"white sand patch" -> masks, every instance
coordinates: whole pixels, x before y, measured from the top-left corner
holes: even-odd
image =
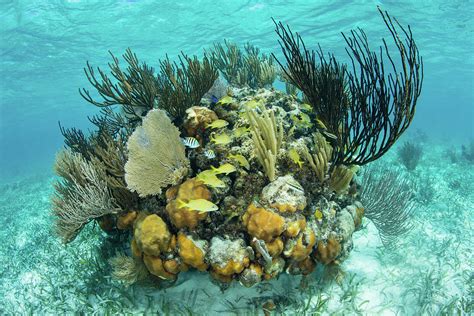
[[[35,271],[27,271],[29,272],[24,272],[24,273],[20,275],[20,283],[24,286],[33,286],[33,287],[37,285],[41,282],[41,277],[39,273]]]

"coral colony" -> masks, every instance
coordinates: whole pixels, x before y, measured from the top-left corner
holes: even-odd
[[[123,251],[110,260],[114,276],[129,284],[149,279],[172,284],[181,272],[193,269],[209,272],[212,278],[224,285],[236,280],[246,287],[277,277],[281,272],[308,275],[318,265],[337,265],[347,258],[352,248],[352,234],[360,227],[365,209],[360,197],[360,186],[354,176],[360,167],[379,158],[387,152],[412,122],[423,79],[423,64],[410,29],[400,25],[398,21],[378,9],[391,37],[378,51],[370,51],[366,34],[359,29],[343,35],[351,61],[349,65],[338,62],[333,55],[307,49],[301,37],[280,22],[275,25],[284,60],[263,54],[249,43],[242,49],[229,40],[205,50],[203,60],[182,54],[178,61],[162,60],[157,70],[140,61],[130,49],[123,56],[127,64],[124,69],[114,55],[109,74],[88,64],[85,70],[88,80],[98,93],[97,99],[84,88],[80,91],[85,100],[101,109],[100,113],[89,120],[98,128],[87,136],[79,129],[61,127],[66,146],[57,156],[55,170],[59,177],[52,200],[57,233],[65,243],[72,242],[86,224],[96,221],[106,233],[121,235]],[[272,85],[277,76],[286,84],[286,93],[273,89]],[[381,223],[387,225],[377,210],[369,210]],[[407,218],[400,209],[401,222]],[[387,227],[394,236],[398,230]]]

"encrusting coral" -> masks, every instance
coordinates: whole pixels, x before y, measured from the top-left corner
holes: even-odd
[[[375,190],[370,184],[363,193],[368,206],[361,203],[357,173],[359,167],[378,158],[391,147],[411,122],[422,82],[422,64],[412,35],[385,13],[380,12],[399,50],[403,70],[385,75],[382,58],[374,60],[364,33],[351,33],[353,37],[345,37],[354,68],[338,62],[332,54],[327,59],[321,51],[308,51],[300,37],[278,22],[276,28],[287,64],[282,65],[282,77],[293,92],[301,90],[303,99],[296,93],[287,94],[270,87],[276,75],[272,59],[250,44],[242,52],[234,43],[217,44],[200,60],[182,55],[178,64],[166,59],[160,62],[160,71],[156,76],[151,67],[141,63],[129,49],[125,56],[130,68],[122,72],[116,58],[111,66],[112,75],[119,76],[115,84],[99,69],[102,81],[98,80],[89,64],[85,73],[102,98],[101,102],[92,99],[87,90],[80,91],[87,101],[101,107],[101,115],[90,120],[100,129],[87,137],[81,130],[60,128],[68,148],[57,156],[56,172],[62,179],[56,185],[53,206],[58,234],[67,242],[71,241],[89,221],[96,220],[107,234],[119,235],[128,247],[110,261],[114,276],[129,284],[148,278],[169,284],[175,282],[181,272],[192,269],[208,273],[225,288],[233,279],[248,287],[279,276],[283,272],[307,275],[319,265],[337,265],[346,259],[353,247],[352,234],[362,226],[364,214],[378,220],[390,216],[404,220],[408,219],[403,212],[374,213],[373,205],[382,205],[383,195],[369,196],[374,192],[387,193],[391,204],[397,201],[389,190]],[[383,227],[388,237],[405,231],[409,224],[388,222]],[[119,104],[122,111],[114,111],[110,106]],[[218,79],[217,68],[228,83]],[[362,74],[348,71],[359,66]],[[392,66],[397,64],[386,50]]]
[[[192,178],[187,180],[179,186],[174,186],[167,190],[166,195],[168,203],[166,206],[166,210],[171,221],[175,227],[180,228],[186,227],[193,230],[198,224],[201,221],[207,218],[208,214],[204,212],[200,212],[183,207],[181,207],[179,201],[185,201],[201,199],[207,200],[211,200],[211,192],[201,181],[195,178]]]
[[[201,271],[207,271],[208,265],[205,261],[205,257],[208,246],[208,242],[204,240],[194,240],[192,237],[180,232],[177,239],[177,244],[179,251],[179,255],[185,264],[186,264]]]
[[[168,252],[171,240],[171,235],[168,229],[167,225],[162,219],[162,218],[155,214],[151,214],[142,219],[139,219],[136,224],[134,231],[134,235],[135,241],[140,250],[144,252],[146,255],[153,256],[159,256],[161,252]]]
[[[242,219],[243,224],[246,226],[248,233],[252,236],[265,241],[270,242],[281,234],[285,229],[285,222],[284,218],[280,215],[273,212],[265,209],[261,207],[258,207],[253,203],[249,205],[249,206],[246,212],[243,216]]]

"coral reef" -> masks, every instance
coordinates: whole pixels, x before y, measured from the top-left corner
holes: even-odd
[[[389,235],[406,228],[404,214],[395,205],[392,212],[386,210],[392,204],[406,205],[396,199],[396,190],[375,190],[374,184],[365,187],[362,202],[356,175],[359,167],[382,156],[410,124],[421,86],[422,66],[412,35],[381,12],[401,54],[403,71],[385,76],[381,59],[371,60],[364,32],[353,33],[351,38],[345,37],[354,66],[361,65],[359,77],[332,56],[327,61],[321,52],[308,52],[298,34],[295,38],[290,30],[277,23],[277,30],[288,65],[282,65],[285,80],[304,93],[304,99],[270,88],[276,74],[272,60],[253,46],[245,45],[245,54],[233,43],[216,44],[202,61],[182,55],[177,64],[167,58],[159,63],[161,72],[155,78],[151,68],[143,64],[128,50],[125,57],[131,67],[123,73],[116,62],[110,66],[119,83],[113,84],[101,70],[102,83],[96,80],[91,66],[85,74],[105,101],[95,102],[84,89],[81,94],[90,102],[102,108],[102,116],[92,119],[100,131],[89,136],[76,129],[61,129],[69,149],[58,157],[56,168],[63,181],[56,185],[57,193],[53,200],[59,235],[70,242],[85,224],[94,219],[110,234],[117,234],[130,245],[125,254],[116,256],[111,262],[115,276],[129,283],[141,281],[145,272],[146,278],[171,283],[177,280],[180,272],[192,269],[207,272],[223,286],[236,279],[246,287],[277,277],[283,272],[307,275],[318,265],[337,265],[346,259],[353,247],[352,235],[361,226],[364,215],[376,219],[390,219],[382,229]],[[220,71],[229,84],[223,89],[214,66]],[[108,107],[120,103],[125,114],[117,114]],[[407,42],[400,41],[396,26],[402,29]],[[379,203],[387,196],[389,204]],[[368,77],[378,84],[368,84]]]

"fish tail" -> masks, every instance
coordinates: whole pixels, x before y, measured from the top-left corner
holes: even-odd
[[[178,208],[188,208],[188,204],[184,201],[180,199],[177,200],[178,204]]]

